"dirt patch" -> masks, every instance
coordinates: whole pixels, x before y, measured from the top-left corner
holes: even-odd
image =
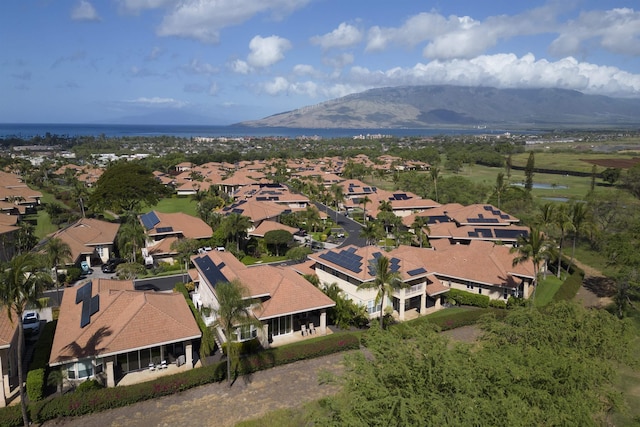
[[[610,159],[580,159],[583,161],[595,165],[607,168],[614,168],[627,169],[632,167],[639,163],[640,163],[640,158],[635,157],[630,159],[626,158]]]
[[[475,325],[471,325],[469,326],[465,326],[441,332],[443,335],[455,341],[469,343],[475,343],[478,339],[482,333],[481,329]]]

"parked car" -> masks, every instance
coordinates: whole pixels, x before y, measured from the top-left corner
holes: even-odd
[[[37,334],[40,328],[40,318],[38,313],[30,311],[25,313],[24,313],[22,321],[23,325],[23,329],[26,335]]]
[[[121,264],[126,262],[126,260],[121,258],[111,258],[113,259],[109,259],[106,263],[102,265],[102,272],[107,273],[114,273],[116,270],[117,266]]]

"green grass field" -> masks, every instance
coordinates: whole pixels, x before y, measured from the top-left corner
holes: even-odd
[[[553,299],[553,297],[562,285],[563,281],[552,274],[548,274],[545,280],[541,275],[538,287],[535,292],[535,297],[534,301],[536,307],[542,307],[550,303]]]
[[[536,150],[534,155],[535,163],[535,167],[553,169],[591,173],[593,164],[584,161],[584,160],[607,159],[617,159],[634,157],[634,153],[592,153],[568,152],[538,151]],[[529,156],[529,152],[512,155],[512,164],[515,166],[525,167]],[[600,172],[606,168],[601,167],[597,167],[597,172]],[[635,156],[639,155],[635,152]]]
[[[182,212],[195,217],[198,217],[197,210],[197,202],[189,197],[174,197],[166,198],[159,201],[159,203],[152,207],[146,206],[141,210],[145,213],[154,210],[164,213],[171,213]]]

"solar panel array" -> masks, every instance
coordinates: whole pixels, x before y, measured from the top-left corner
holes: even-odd
[[[496,238],[503,239],[510,239],[517,240],[521,236],[528,237],[528,230],[517,229],[501,228],[497,228],[494,230]]]
[[[160,227],[156,229],[156,232],[159,233],[164,233],[173,232],[173,227],[169,226],[167,227]]]
[[[375,276],[377,273],[377,260],[383,255],[379,252],[377,252],[372,254],[373,258],[369,260],[368,264],[368,272],[371,276]],[[395,272],[399,271],[400,267],[400,260],[394,257],[389,260],[389,269],[391,272]]]
[[[81,314],[80,327],[83,328],[90,323],[91,316],[99,311],[99,295],[92,296],[92,282],[90,281],[81,287],[76,291],[76,304],[82,303]]]
[[[155,212],[151,210],[151,212],[141,215],[141,220],[146,229],[149,230],[153,229],[160,221]]]
[[[427,273],[427,271],[425,268],[421,267],[419,268],[407,271],[407,274],[410,276],[415,276],[420,274]]]
[[[410,197],[405,193],[394,193],[392,197],[389,198],[389,200],[410,200]]]
[[[503,214],[499,209],[495,209],[493,206],[489,205],[485,205],[484,208],[487,211],[489,211],[494,215],[498,216],[502,219],[509,219],[510,217],[511,216],[507,214]]]
[[[432,224],[449,222],[449,217],[445,215],[436,215],[434,216],[429,216],[428,224]]]
[[[470,223],[499,223],[499,220],[495,218],[484,218],[480,216],[481,217],[475,218],[467,218],[467,222]]]
[[[224,266],[224,263],[222,263],[218,266],[216,266],[212,259],[207,256],[205,256],[198,258],[194,259],[194,263],[198,266],[205,278],[211,286],[215,287],[218,283],[224,282],[228,282],[228,279],[224,275],[221,270]]]
[[[360,273],[362,270],[361,266],[363,258],[355,253],[355,248],[348,248],[350,249],[343,250],[339,252],[334,252],[330,251],[322,254],[319,257],[355,273]]]

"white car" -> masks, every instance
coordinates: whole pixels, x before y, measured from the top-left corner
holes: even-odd
[[[40,320],[38,312],[26,312],[23,316],[22,320],[24,332],[28,335],[33,334],[38,334],[40,327]]]

